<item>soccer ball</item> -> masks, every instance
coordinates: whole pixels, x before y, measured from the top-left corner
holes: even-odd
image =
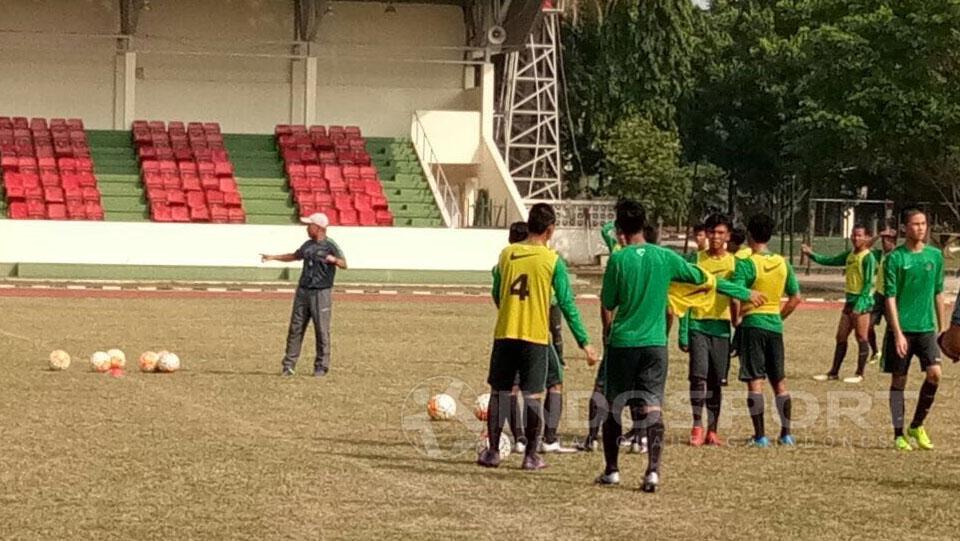
[[[107,351],[108,356],[109,354],[110,360],[111,368],[125,368],[126,358],[124,352],[118,349],[111,349]]]
[[[506,458],[511,454],[512,444],[508,435],[502,432],[499,443],[500,453],[501,459]],[[489,438],[488,433],[485,429],[481,434],[477,442],[476,449],[478,456],[489,448]]]
[[[474,407],[474,414],[477,419],[481,421],[486,421],[488,418],[488,410],[490,397],[490,393],[483,393],[477,397]]]
[[[448,420],[454,417],[456,413],[456,401],[450,396],[442,393],[433,396],[429,401],[427,405],[427,412],[431,419],[437,421],[444,420]]]
[[[157,364],[157,370],[160,372],[169,373],[174,372],[180,369],[180,359],[175,353],[163,351],[159,353],[159,358]]]
[[[90,358],[91,365],[94,371],[103,373],[108,371],[111,367],[111,358],[106,352],[100,351],[96,351]]]
[[[139,358],[138,364],[141,371],[144,372],[152,372],[156,371],[160,357],[158,353],[151,351],[146,351]]]
[[[57,371],[65,370],[70,367],[71,359],[69,354],[62,350],[56,350],[51,352],[49,358],[49,366],[50,370]]]

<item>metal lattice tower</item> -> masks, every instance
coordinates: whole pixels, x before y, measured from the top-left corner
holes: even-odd
[[[531,34],[525,49],[507,55],[501,87],[500,104],[501,116],[497,135],[503,157],[521,196],[528,203],[541,201],[554,202],[561,200],[561,171],[558,72],[557,52],[560,10],[544,10],[542,22]]]

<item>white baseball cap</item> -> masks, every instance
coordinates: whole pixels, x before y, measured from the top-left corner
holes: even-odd
[[[301,222],[305,224],[311,224],[326,229],[329,225],[329,219],[324,213],[318,212],[310,215],[306,217],[301,217]]]

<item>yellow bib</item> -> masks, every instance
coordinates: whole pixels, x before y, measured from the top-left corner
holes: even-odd
[[[869,250],[864,250],[858,254],[851,251],[846,260],[845,274],[846,286],[846,293],[850,294],[859,295],[863,289],[865,278],[863,275],[863,261],[865,257],[873,257]]]
[[[884,265],[887,255],[888,254],[884,254],[881,258],[878,264],[876,273],[875,282],[875,291],[882,295],[885,295],[885,278]]]
[[[728,253],[720,258],[711,257],[706,251],[698,252],[697,264],[703,271],[717,278],[731,279],[735,272],[736,262],[734,255]],[[694,307],[692,317],[697,320],[731,320],[730,305],[730,299],[724,295],[714,295],[714,302],[708,308]]]
[[[668,307],[671,313],[678,316],[683,316],[690,310],[708,310],[716,303],[716,279],[711,273],[705,272],[708,281],[699,285],[676,282],[671,282],[668,291]]]
[[[498,294],[500,299],[497,322],[495,329],[495,339],[517,339],[540,344],[549,344],[549,308],[552,292],[554,271],[559,257],[556,252],[544,246],[522,243],[508,245],[501,253],[498,264],[501,280]]]
[[[755,267],[756,279],[750,288],[763,294],[766,298],[765,304],[756,306],[748,302],[742,304],[743,315],[760,314],[780,314],[780,299],[784,292],[788,274],[787,264],[782,256],[775,254],[753,254],[745,261]]]

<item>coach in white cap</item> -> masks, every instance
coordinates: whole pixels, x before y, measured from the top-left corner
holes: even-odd
[[[292,376],[301,351],[303,337],[310,320],[313,321],[316,338],[316,356],[314,366],[314,376],[321,377],[328,373],[330,362],[330,329],[332,298],[331,294],[337,268],[347,269],[346,260],[338,245],[326,235],[326,229],[329,224],[329,218],[324,213],[315,213],[300,220],[308,225],[307,232],[310,238],[294,253],[279,255],[261,254],[262,262],[273,261],[289,262],[303,260],[303,269],[295,296],[287,339],[286,352],[282,362],[282,376]]]

